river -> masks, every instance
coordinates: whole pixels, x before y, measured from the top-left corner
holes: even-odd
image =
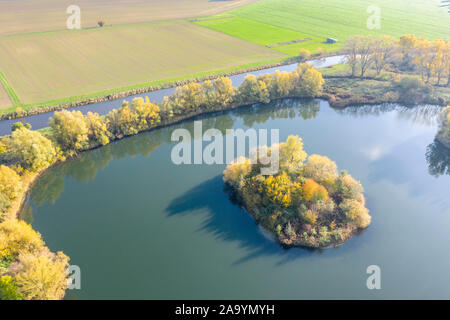
[[[170,156],[173,145],[170,141],[171,131],[181,127],[193,130],[193,121],[144,133],[83,154],[49,170],[34,186],[20,215],[40,232],[52,251],[62,250],[71,257],[71,264],[81,268],[81,290],[68,290],[67,299],[379,299],[450,299],[450,278],[446,275],[450,269],[450,153],[433,140],[437,130],[436,116],[441,108],[432,106],[405,107],[394,105],[367,106],[334,110],[323,100],[284,100],[265,105],[258,105],[201,117],[204,129],[255,128],[279,129],[281,141],[292,133],[303,137],[306,152],[326,155],[335,161],[341,169],[346,169],[364,185],[367,203],[373,218],[369,228],[339,247],[324,250],[284,249],[278,245],[257,226],[248,214],[230,201],[223,188],[222,173],[225,165],[173,165]],[[381,268],[381,290],[369,290],[366,286],[366,268],[374,264]]]

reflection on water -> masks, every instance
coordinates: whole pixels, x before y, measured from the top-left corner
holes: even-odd
[[[81,183],[87,183],[95,179],[98,171],[103,169],[113,160],[119,160],[128,156],[133,157],[140,155],[147,157],[160,146],[164,143],[172,145],[171,134],[175,129],[182,128],[188,130],[193,138],[194,134],[194,121],[187,121],[172,126],[155,130],[114,142],[106,146],[83,153],[75,159],[70,159],[56,166],[42,176],[36,183],[30,194],[32,201],[41,206],[47,201],[53,205],[64,190],[64,177],[70,177]],[[293,119],[297,117],[308,119],[316,117],[320,109],[319,100],[296,100],[283,100],[264,105],[258,105],[229,112],[219,112],[220,117],[215,116],[201,117],[202,121],[203,132],[211,128],[218,129],[224,136],[227,129],[233,128],[236,119],[242,119],[246,126],[251,127],[256,124],[264,123],[270,119]]]
[[[81,183],[87,183],[95,179],[98,171],[103,169],[113,160],[118,160],[139,155],[148,156],[160,146],[165,143],[171,145],[171,133],[178,128],[186,129],[194,137],[194,121],[187,121],[172,126],[155,130],[114,142],[106,146],[83,153],[75,159],[70,159],[63,163],[59,164],[43,175],[36,183],[30,194],[31,200],[41,207],[46,201],[53,205],[64,190],[64,177],[70,177]],[[245,126],[252,127],[256,124],[262,124],[269,120],[282,119],[294,119],[299,117],[305,120],[314,119],[320,110],[320,100],[283,99],[266,104],[260,104],[227,112],[219,112],[211,116],[198,116],[202,120],[203,132],[211,128],[218,129],[224,136],[227,129],[233,128],[236,119],[242,119]],[[398,117],[422,124],[435,124],[441,108],[437,106],[418,106],[413,108],[392,104],[384,104],[380,105],[368,105],[334,110],[339,114],[348,116],[361,117],[372,115],[378,116],[388,112],[397,111]],[[450,151],[437,141],[428,146],[426,153],[430,174],[436,176],[450,173]],[[32,221],[32,209],[29,205],[24,207],[22,214],[23,220]]]
[[[343,115],[346,115],[356,117],[365,117],[369,115],[378,116],[388,112],[396,111],[399,118],[411,121],[418,124],[433,125],[437,124],[439,114],[442,109],[440,106],[428,105],[424,105],[413,107],[404,106],[396,104],[392,104],[386,103],[387,104],[374,105],[352,106],[342,109],[336,111]]]
[[[450,175],[450,149],[445,147],[444,145],[437,140],[436,140],[427,147],[426,156],[427,161],[429,165],[429,170],[430,174],[437,177],[441,175],[446,175],[444,174]]]

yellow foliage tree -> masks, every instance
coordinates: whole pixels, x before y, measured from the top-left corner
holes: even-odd
[[[366,228],[370,224],[371,220],[371,216],[369,215],[369,211],[361,202],[351,199],[345,199],[340,205],[340,207],[345,214],[347,218],[353,222],[357,228]]]
[[[44,244],[40,234],[33,230],[31,226],[25,222],[20,220],[10,219],[0,223],[0,260],[9,257],[15,257],[22,252],[34,252],[42,248]]]
[[[64,109],[63,111],[54,113],[54,117],[50,119],[50,125],[53,130],[54,137],[58,144],[64,149],[70,151],[76,151],[84,149],[88,146],[88,127],[83,115],[80,111],[74,111],[70,112]]]
[[[244,157],[238,159],[233,163],[229,164],[224,171],[223,181],[235,187],[239,187],[239,182],[249,175],[252,169],[251,163],[249,159]]]
[[[16,161],[24,168],[34,171],[45,168],[54,163],[57,157],[57,152],[52,142],[37,131],[33,131],[23,127],[13,131],[10,140],[10,154],[11,160]]]
[[[88,137],[90,142],[95,145],[105,145],[110,142],[108,129],[105,121],[100,117],[98,113],[88,112],[85,118],[86,123],[88,128]]]
[[[285,207],[291,206],[292,201],[290,192],[291,190],[291,181],[289,177],[286,173],[287,172],[283,172],[276,176],[268,176],[265,180],[265,184],[264,188],[266,196],[274,203],[279,204]]]
[[[329,198],[328,192],[327,191],[325,187],[319,184],[315,181],[309,178],[304,181],[305,182],[303,186],[303,198],[308,201],[316,201],[325,200]]]
[[[9,199],[15,199],[19,193],[22,189],[22,183],[19,175],[15,171],[4,165],[0,165],[0,192],[5,195]]]
[[[298,171],[301,167],[307,156],[307,153],[303,149],[303,143],[301,137],[291,135],[287,138],[286,142],[279,144],[279,157],[280,169],[285,170],[289,173],[294,173]]]
[[[329,159],[328,157],[315,154],[308,156],[308,162],[303,166],[302,170],[305,177],[310,178],[317,182],[328,186],[334,184],[335,179],[338,177],[338,172],[336,163]]]
[[[55,254],[43,248],[40,252],[34,254],[28,253],[24,253],[20,254],[18,261],[15,265],[11,267],[18,288],[18,292],[23,295],[25,300],[59,300],[63,298],[68,284],[68,273],[67,271],[69,258],[61,252]]]

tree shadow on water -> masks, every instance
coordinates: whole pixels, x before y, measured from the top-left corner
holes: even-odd
[[[284,248],[273,240],[270,235],[262,230],[248,213],[230,200],[229,196],[224,187],[221,174],[198,185],[172,201],[166,209],[169,216],[198,214],[200,209],[206,209],[209,214],[200,227],[198,231],[205,231],[214,235],[216,240],[236,242],[245,254],[231,265],[237,265],[265,256],[272,256],[278,259],[276,264],[280,265],[288,263],[292,261],[313,255],[318,256],[322,255],[322,253],[327,252],[326,256],[333,255],[333,251],[337,253],[336,249],[316,250],[304,248]]]

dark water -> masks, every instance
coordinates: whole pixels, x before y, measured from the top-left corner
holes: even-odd
[[[121,105],[123,100],[131,101],[134,97],[144,97],[148,96],[150,100],[155,103],[161,103],[164,97],[173,94],[176,88],[169,88],[131,96],[114,100],[101,102],[68,109],[69,111],[78,110],[85,114],[89,112],[95,112],[101,115],[104,115],[108,113],[113,109],[118,109]],[[48,127],[49,118],[53,116],[53,112],[49,112],[25,117],[20,119],[6,120],[0,122],[0,136],[11,134],[11,128],[14,123],[19,121],[31,124],[33,129],[37,130]],[[234,86],[239,86],[244,81],[245,77],[249,74],[259,75],[268,73],[271,74],[278,70],[284,72],[291,72],[298,67],[298,63],[292,64],[255,71],[235,75],[228,77],[231,79]],[[318,68],[325,67],[341,63],[345,60],[345,56],[333,56],[321,59],[308,61],[310,64]]]
[[[87,153],[52,169],[36,184],[21,215],[40,231],[51,250],[62,250],[71,257],[71,264],[80,266],[82,274],[82,290],[68,290],[68,298],[89,299],[97,298],[200,299],[299,299],[316,298],[333,299],[450,298],[450,191],[450,153],[434,141],[438,108],[426,106],[411,108],[390,105],[350,108],[340,111],[330,108],[326,101],[284,101],[264,106],[257,106],[203,118],[203,128],[213,127],[222,130],[229,128],[279,128],[281,141],[291,134],[303,136],[306,152],[326,155],[337,162],[339,168],[346,169],[364,185],[367,203],[373,217],[372,224],[366,231],[337,248],[320,251],[313,251],[297,248],[286,250],[271,241],[245,212],[229,201],[221,179],[223,165],[173,165],[170,158],[170,134],[175,128],[182,127],[192,130],[192,122],[135,136]],[[368,290],[366,286],[366,267],[377,264],[381,269],[381,290]]]

